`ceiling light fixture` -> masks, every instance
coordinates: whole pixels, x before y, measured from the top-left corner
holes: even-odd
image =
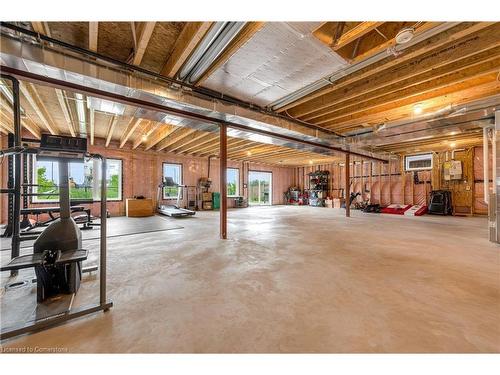
[[[413,106],[413,110],[414,114],[416,114],[417,115],[422,113],[423,112],[423,108],[422,104],[418,103]]]
[[[452,148],[456,147],[456,143],[455,142],[451,142],[453,143],[450,143],[450,147]]]
[[[143,142],[144,141],[147,141],[148,137],[147,134],[143,134],[141,138]]]
[[[246,152],[247,156],[251,156],[252,155],[251,151],[248,151]]]
[[[313,160],[309,160],[309,164],[313,165],[311,164],[313,164]]]
[[[413,40],[415,29],[412,27],[407,27],[409,28],[404,28],[400,30],[397,34],[395,38],[396,44],[400,45],[408,43],[412,38]]]

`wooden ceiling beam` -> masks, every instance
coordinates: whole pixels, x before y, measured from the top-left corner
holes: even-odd
[[[177,131],[171,136],[165,138],[156,145],[156,151],[160,151],[173,144],[179,140],[192,133],[196,132],[196,130],[195,129],[187,128],[182,128],[178,131]]]
[[[473,39],[475,38],[466,38],[474,34],[491,34],[489,30],[484,30],[493,26],[492,32],[497,27],[494,22],[481,22],[477,23],[464,23],[430,38],[407,49],[404,54],[395,58],[388,58],[380,61],[336,81],[334,85],[323,88],[279,109],[278,112],[283,112],[287,111],[292,117],[298,117],[306,115],[310,111],[323,108],[319,106],[331,103],[327,98],[321,99],[327,93],[338,90],[342,88],[346,88],[356,82],[365,80],[369,77],[375,77],[384,71],[387,72],[391,70],[396,66],[406,63],[432,51],[436,51],[448,44],[454,43],[461,39]],[[461,56],[461,49],[452,49],[443,49],[438,55],[442,56],[453,52],[457,57]],[[438,56],[436,59],[442,62],[445,60]],[[312,101],[317,99],[321,102],[313,104]],[[416,69],[411,64],[410,69]],[[427,60],[421,60],[422,63]]]
[[[362,22],[353,28],[342,34],[332,46],[332,48],[336,51],[356,40],[362,37],[382,24],[384,22]]]
[[[499,94],[500,82],[496,80],[495,74],[491,74],[488,78],[490,81],[484,84],[473,87],[469,87],[463,90],[450,93],[424,101],[419,102],[423,107],[425,112],[430,114],[443,109],[451,105],[461,105],[485,97]],[[413,105],[407,105],[405,106],[397,106],[393,109],[380,110],[374,111],[374,110],[340,119],[323,126],[336,131],[343,132],[358,127],[362,124],[374,125],[406,119],[412,116],[413,112]]]
[[[367,96],[357,98],[338,106],[331,106],[331,112],[322,116],[315,118],[311,121],[317,125],[328,123],[334,119],[348,115],[371,109],[384,104],[394,102],[403,103],[404,98],[413,103],[433,97],[441,95],[441,89],[451,88],[456,84],[467,82],[474,82],[475,78],[487,75],[491,73],[498,72],[500,64],[500,53],[497,57],[493,56],[491,60],[473,65],[473,66],[425,81],[421,84],[402,86],[401,89],[386,93],[375,97]]]
[[[59,133],[55,124],[54,123],[42,101],[36,89],[33,84],[20,82],[20,90],[41,121],[42,123],[49,132],[54,135]]]
[[[76,133],[74,127],[68,106],[68,104],[61,89],[55,89],[56,95],[66,123],[66,125],[72,137],[76,137]]]
[[[98,22],[89,22],[89,50],[96,52],[97,52],[98,48]]]
[[[247,22],[243,28],[230,43],[214,61],[206,71],[202,75],[196,83],[197,86],[201,85],[209,76],[230,59],[233,54],[237,51],[249,40],[264,26],[265,22]]]
[[[108,128],[105,144],[105,147],[108,147],[112,138],[116,124],[118,120],[118,116],[115,115],[114,114],[110,120],[110,122]]]
[[[150,39],[153,33],[154,29],[156,25],[156,22],[145,22],[140,28],[140,30],[138,34],[137,47],[134,54],[133,63],[135,65],[140,65]]]
[[[21,117],[21,122],[22,126],[28,130],[35,138],[40,139],[41,137],[41,130],[38,125],[27,116],[25,118]],[[0,110],[0,113],[5,116],[6,116],[6,111],[11,117],[11,119],[6,122],[10,124],[10,121],[13,121],[13,110],[11,106],[6,101],[2,100],[0,100],[0,107],[4,111]]]
[[[204,139],[193,141],[185,144],[176,151],[181,154],[185,154],[192,150],[203,146],[213,142],[218,142],[219,135],[217,134],[212,133],[207,135]]]
[[[193,155],[199,155],[206,151],[207,150],[212,150],[213,148],[217,148],[218,150],[219,144],[219,137],[217,136],[214,140],[207,142],[205,142],[205,144],[197,146],[196,148],[190,150],[189,153]],[[228,139],[228,145],[230,141]]]
[[[496,46],[479,52],[463,56],[457,60],[440,64],[422,69],[414,68],[412,72],[408,75],[382,74],[367,81],[360,86],[353,85],[346,93],[346,90],[342,90],[328,94],[328,98],[324,98],[325,101],[329,101],[330,105],[326,106],[322,109],[318,109],[302,117],[301,120],[306,121],[317,121],[318,117],[334,112],[333,108],[342,104],[353,103],[368,97],[375,97],[400,90],[405,87],[414,86],[446,75],[465,68],[475,66],[494,58],[500,53],[500,47]]]
[[[212,25],[212,22],[187,22],[176,41],[171,53],[161,71],[161,74],[170,77],[174,77],[201,40]]]
[[[188,135],[187,135],[165,149],[168,152],[172,152],[174,153],[187,144],[205,138],[211,134],[206,132],[197,131]]]
[[[411,88],[392,94],[393,101],[377,99],[365,102],[357,106],[351,106],[349,111],[341,111],[334,113],[325,121],[321,123],[321,126],[329,126],[348,121],[357,120],[360,122],[364,122],[363,118],[377,113],[399,108],[427,101],[469,89],[496,81],[498,73],[498,66],[485,74],[476,75],[467,79],[456,79],[451,83],[444,83],[436,87],[430,87],[424,92],[415,94],[410,91]]]
[[[50,26],[49,28],[48,22],[42,21],[34,21],[36,22],[31,22],[32,27],[34,31],[40,34],[47,35],[45,36],[51,37]]]
[[[135,149],[140,145],[143,143],[148,141],[154,133],[160,126],[169,128],[171,126],[160,122],[147,120],[143,120],[143,125],[140,133],[142,133],[143,134],[138,134],[133,144],[133,149]]]
[[[151,138],[150,138],[146,140],[145,141],[144,136],[147,131],[150,121],[148,120],[143,119],[139,122],[140,128],[139,130],[135,132],[135,138],[132,145],[132,149],[134,150],[142,144],[143,144],[143,142],[147,142],[151,140]],[[146,143],[146,147],[147,147],[147,143]]]
[[[9,133],[14,133],[13,118],[9,118],[9,116],[7,116],[5,112],[1,111],[0,112],[0,123],[1,123],[3,128]]]
[[[155,146],[167,137],[181,131],[183,128],[167,124],[163,124],[160,129],[157,130],[157,134],[156,134],[147,141],[145,148],[145,150],[148,150]]]
[[[129,122],[120,140],[120,143],[119,148],[123,148],[123,147],[127,142],[131,135],[135,132],[141,121],[141,119],[139,118],[132,117]]]
[[[213,154],[217,154],[219,151],[219,142],[217,141],[210,145],[211,146],[200,148],[202,149],[198,149],[192,154],[194,155],[204,157],[202,156],[207,156]],[[232,148],[230,147],[235,147],[235,145],[239,145],[242,140],[234,139],[235,138],[231,138],[229,139],[228,140],[228,149]]]

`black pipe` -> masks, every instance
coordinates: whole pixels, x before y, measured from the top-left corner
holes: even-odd
[[[88,50],[65,42],[18,26],[7,22],[0,22],[0,26],[54,45],[60,46],[83,55],[89,56],[115,65],[125,70],[138,72],[170,84],[186,88],[194,93],[218,100],[244,108],[256,111],[268,115],[281,118],[298,124],[311,129],[317,130],[343,138],[342,134],[288,116],[268,110],[255,104],[241,100],[237,98],[223,94],[217,91],[186,83],[134,65],[98,53],[94,51]]]

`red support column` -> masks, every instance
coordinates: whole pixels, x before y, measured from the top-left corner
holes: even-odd
[[[219,147],[220,161],[220,239],[227,239],[227,171],[227,126],[224,124],[220,124],[220,143]]]
[[[346,217],[350,217],[350,154],[346,153],[345,158],[345,202],[346,212],[345,210]]]

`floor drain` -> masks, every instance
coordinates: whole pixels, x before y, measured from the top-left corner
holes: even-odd
[[[25,280],[26,281],[13,282],[15,283],[8,284],[5,286],[5,290],[7,291],[13,289],[17,289],[22,287],[28,285],[29,282]]]

